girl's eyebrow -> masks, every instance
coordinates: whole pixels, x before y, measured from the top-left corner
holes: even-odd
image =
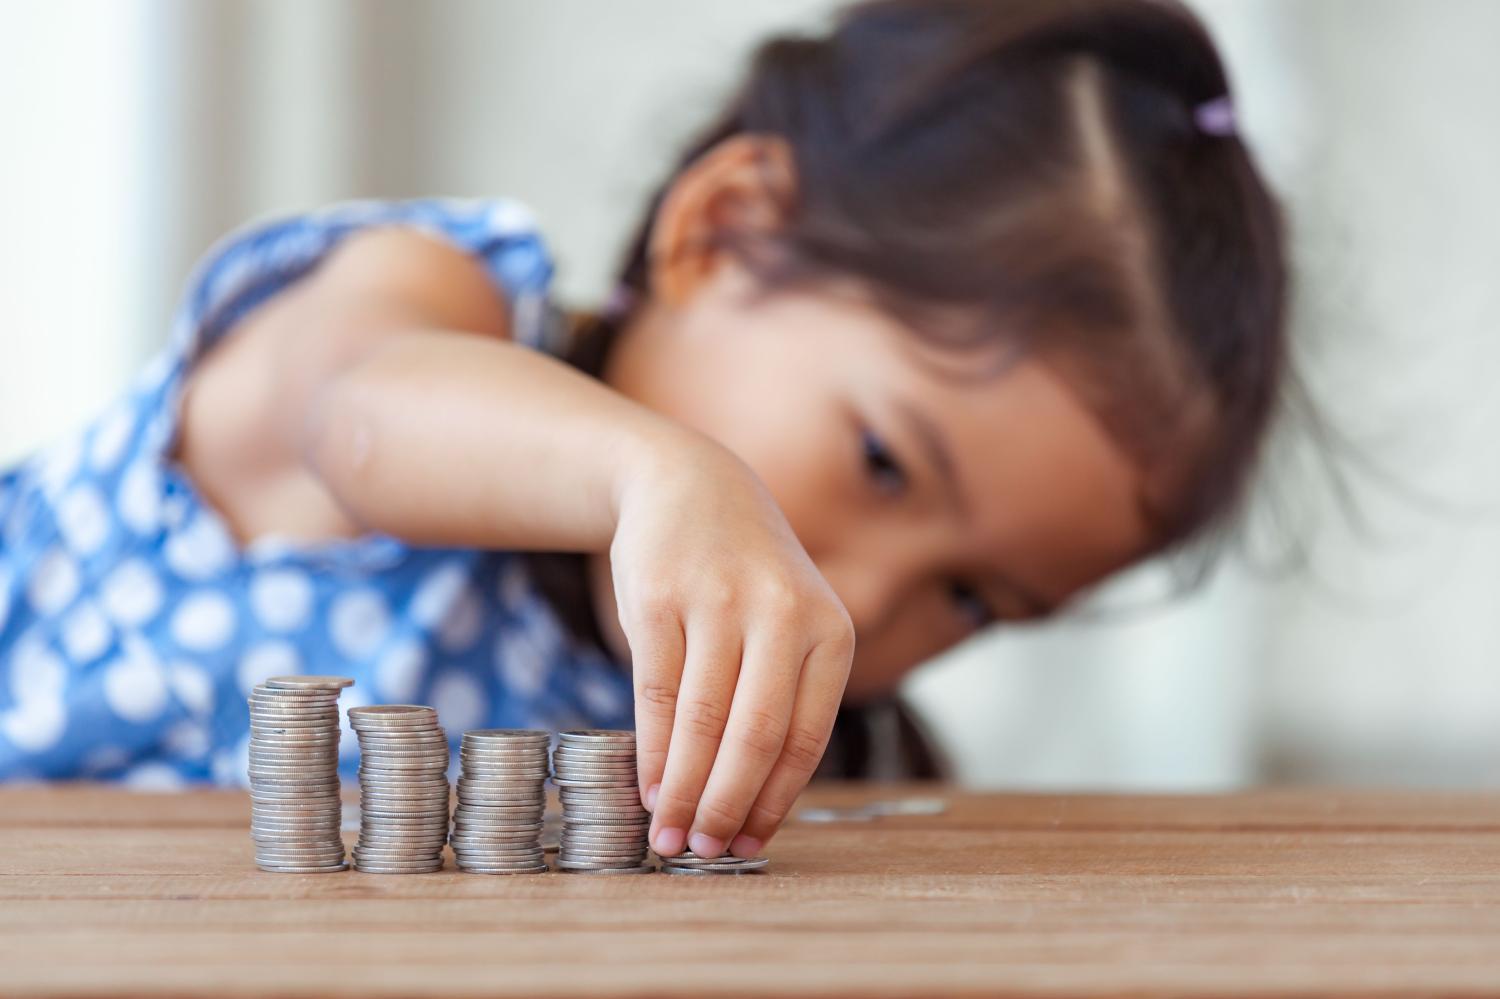
[[[914,436],[918,438],[929,463],[937,470],[939,480],[947,504],[965,521],[971,520],[971,510],[963,494],[958,477],[957,466],[945,434],[928,416],[915,406],[905,401],[896,401],[895,407]]]

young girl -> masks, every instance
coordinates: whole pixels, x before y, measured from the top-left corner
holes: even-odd
[[[569,321],[547,297],[551,265],[526,213],[513,202],[354,204],[249,229],[216,248],[193,279],[169,350],[114,413],[0,480],[0,776],[238,779],[243,770],[247,689],[269,674],[305,671],[356,677],[344,700],[433,703],[454,736],[470,726],[636,726],[641,786],[658,852],[755,855],[774,833],[822,756],[841,703],[871,703],[919,663],[992,622],[1043,618],[1110,573],[1196,536],[1235,510],[1268,422],[1284,363],[1285,264],[1277,210],[1235,131],[1224,70],[1202,26],[1181,7],[1151,0],[891,0],[850,9],[825,38],[778,38],[760,48],[740,94],[673,173],[648,212],[610,308],[590,321]]]

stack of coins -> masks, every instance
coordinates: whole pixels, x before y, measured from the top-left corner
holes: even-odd
[[[538,873],[548,870],[540,839],[546,802],[545,782],[548,776],[548,747],[551,736],[547,731],[490,729],[465,732],[460,749],[461,766],[451,842],[458,868],[469,873],[494,874]]]
[[[734,875],[758,872],[767,866],[769,862],[768,858],[762,857],[748,858],[744,859],[728,855],[715,858],[698,857],[690,851],[685,851],[677,856],[662,858],[662,869],[664,873],[682,875]]]
[[[562,804],[563,825],[557,866],[560,871],[599,873],[646,873],[655,869],[647,862],[650,816],[640,803],[634,734],[628,731],[582,730],[561,733],[552,757],[554,777]]]
[[[433,872],[442,869],[449,820],[448,743],[433,708],[413,705],[377,705],[349,709],[349,721],[359,740],[361,759],[359,771],[361,820],[359,837],[354,853],[355,869],[369,873],[408,874]]]
[[[285,873],[319,873],[346,870],[345,849],[341,836],[341,806],[338,770],[340,731],[338,700],[340,690],[353,684],[349,678],[322,676],[278,676],[256,686],[249,698],[250,726],[248,776],[252,806],[251,832],[256,848],[256,864],[261,870]]]

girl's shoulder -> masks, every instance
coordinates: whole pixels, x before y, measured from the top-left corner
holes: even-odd
[[[481,265],[509,307],[513,336],[533,346],[548,347],[548,297],[555,267],[534,214],[520,202],[507,198],[477,199],[427,198],[396,201],[350,201],[252,223],[231,233],[210,248],[189,279],[175,323],[172,347],[187,360],[211,347],[251,310],[315,269],[353,234],[378,228],[401,227],[423,232],[453,245]]]

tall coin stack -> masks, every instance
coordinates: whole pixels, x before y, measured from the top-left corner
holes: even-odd
[[[320,873],[346,870],[345,849],[341,836],[341,806],[338,770],[340,731],[338,701],[340,690],[353,684],[350,678],[323,676],[279,676],[257,685],[249,697],[250,731],[248,775],[252,805],[251,832],[256,848],[256,864],[261,870],[284,873]]]
[[[447,738],[432,707],[410,705],[376,705],[349,709],[349,721],[359,740],[361,759],[359,771],[361,820],[359,840],[354,850],[354,868],[369,873],[412,874],[441,870],[448,828],[450,791],[447,773],[450,758]]]
[[[557,867],[560,871],[615,874],[652,872],[655,868],[647,862],[650,815],[640,803],[634,734],[628,731],[580,730],[561,733],[552,757],[554,779],[562,803],[563,826]]]
[[[464,733],[460,750],[461,766],[451,842],[458,868],[469,873],[492,874],[538,873],[548,870],[540,839],[546,802],[545,782],[548,776],[548,751],[550,732],[535,730],[486,729]]]

